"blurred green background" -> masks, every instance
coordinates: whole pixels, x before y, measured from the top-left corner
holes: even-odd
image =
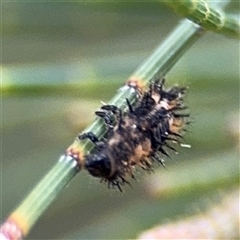
[[[115,92],[177,24],[180,18],[159,3],[149,2],[116,3],[92,2],[15,2],[5,1],[1,3],[2,11],[2,82],[1,175],[1,196],[2,218],[5,219],[31,189],[54,164],[58,158],[72,142],[77,134],[95,118],[93,112],[101,105],[100,101],[106,102],[114,96]],[[233,168],[238,169],[239,149],[239,41],[211,33],[207,33],[186,53],[167,76],[168,84],[181,84],[189,87],[186,101],[191,110],[193,123],[185,136],[186,142],[192,145],[192,149],[180,149],[179,155],[165,160],[169,171],[179,165],[176,171],[176,183],[182,180],[177,177],[178,172],[188,170],[194,162],[202,162],[202,166],[214,177],[214,168],[223,167],[230,164]],[[191,188],[169,197],[165,196],[153,197],[147,189],[148,174],[140,171],[135,176],[140,180],[132,182],[133,189],[126,186],[124,195],[107,189],[106,185],[100,183],[84,172],[80,173],[61,194],[36,225],[27,239],[118,239],[135,238],[144,230],[170,219],[192,213],[191,208],[203,198],[207,198],[226,188],[238,184],[238,177],[235,172],[227,172],[231,181],[226,183],[219,181],[208,186]],[[221,160],[209,171],[207,161],[216,161]],[[156,168],[156,172],[165,172],[164,168]],[[236,6],[232,5],[228,10],[236,10]]]

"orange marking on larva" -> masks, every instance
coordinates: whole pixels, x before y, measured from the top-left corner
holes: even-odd
[[[184,119],[180,118],[174,118],[172,124],[170,126],[170,130],[175,133],[180,133],[182,129],[185,124]]]
[[[143,154],[142,147],[140,144],[135,148],[135,150],[132,156],[130,157],[128,163],[129,161],[129,165],[135,165],[139,164],[139,163],[141,159]]]
[[[154,92],[153,92],[151,96],[157,104],[159,102],[160,98],[160,95],[158,93]],[[157,108],[159,107],[157,106],[156,106]],[[158,104],[158,105],[159,105],[160,104]]]

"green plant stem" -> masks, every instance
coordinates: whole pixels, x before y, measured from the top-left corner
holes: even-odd
[[[208,30],[218,32],[225,35],[240,38],[240,26],[239,15],[238,19],[231,16],[210,6],[206,1],[200,0],[199,1],[187,0],[176,1],[174,0],[168,0],[163,2],[181,15],[198,24]],[[223,8],[229,1],[223,1],[223,3],[220,3]]]
[[[16,227],[20,228],[25,236],[36,221],[42,214],[50,204],[57,196],[66,184],[76,175],[78,168],[76,160],[69,155],[62,157],[43,179],[33,190],[20,205],[10,216],[10,219],[16,222]],[[166,74],[186,50],[201,36],[202,30],[199,26],[187,20],[183,20],[179,25],[153,53],[134,73],[130,78],[136,78],[144,84],[146,84],[156,75],[162,76]],[[117,106],[123,109],[126,107],[126,97],[133,103],[136,101],[136,92],[131,86],[126,85],[121,88],[113,99],[109,103]],[[100,119],[96,119],[84,132],[93,131],[98,137],[102,137],[106,132],[104,124]],[[78,149],[84,154],[93,148],[93,145],[88,141],[81,142],[77,140],[73,144],[73,148]]]
[[[24,233],[27,233],[37,220],[52,202],[58,194],[68,183],[76,174],[78,172],[77,161],[70,156],[64,155],[59,160],[55,165],[45,176],[39,183],[24,200],[14,212],[10,215],[10,219],[16,221],[20,221],[21,229]]]
[[[36,220],[41,214],[51,203],[56,197],[58,192],[60,192],[62,188],[64,188],[71,179],[75,176],[78,171],[77,167],[77,162],[73,160],[70,156],[62,156],[57,163],[34,189],[23,202],[21,206],[18,211],[21,211],[21,215],[28,216],[28,222],[31,224],[30,227],[34,224]],[[41,195],[41,201],[38,200]]]

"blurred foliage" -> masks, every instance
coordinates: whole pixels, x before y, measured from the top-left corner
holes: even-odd
[[[239,187],[232,191],[228,191],[218,197],[222,200],[217,203],[211,204],[209,201],[207,211],[202,211],[190,217],[182,218],[177,221],[163,224],[147,231],[142,234],[138,239],[239,239]]]
[[[157,3],[149,2],[130,3],[62,2],[19,2],[4,1],[1,6],[2,10],[2,126],[1,130],[2,140],[2,170],[1,187],[2,195],[1,204],[4,219],[8,214],[42,177],[71,143],[76,135],[94,118],[93,112],[101,105],[101,101],[107,102],[135,69],[173,28],[179,20],[170,10]],[[89,239],[116,239],[135,238],[143,230],[169,219],[192,213],[190,205],[204,199],[215,195],[219,189],[223,190],[229,186],[214,185],[206,189],[197,189],[169,198],[159,200],[150,196],[144,187],[142,176],[147,178],[147,174],[140,171],[136,174],[140,182],[132,182],[133,189],[126,186],[126,193],[122,194],[108,190],[106,186],[84,173],[79,174],[39,221],[27,239],[64,239],[68,238]],[[234,158],[228,163],[239,161],[239,147],[235,150],[239,140],[239,41],[208,33],[184,55],[167,77],[167,84],[179,84],[189,86],[187,101],[194,121],[185,137],[187,142],[192,145],[192,149],[180,149],[180,154],[165,162],[170,173],[172,164],[177,166],[177,162],[186,163],[204,158],[203,164],[207,168],[205,161],[217,161],[220,155]]]

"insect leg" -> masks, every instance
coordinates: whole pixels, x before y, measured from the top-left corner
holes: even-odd
[[[124,125],[123,117],[121,109],[120,109],[114,105],[105,105],[101,107],[101,109],[111,112],[115,115],[117,116],[119,122],[118,123],[118,129],[121,130],[122,128],[123,123]]]
[[[96,135],[92,132],[86,132],[88,133],[84,133],[77,136],[79,137],[76,137],[80,140],[83,140],[88,139],[96,146],[98,150],[101,150],[105,143],[103,141],[99,141],[99,140]]]
[[[111,112],[115,115],[119,113],[120,109],[114,105],[105,105],[101,107],[101,109]]]
[[[109,129],[113,128],[113,123],[114,123],[112,119],[111,120],[111,115],[107,112],[100,111],[96,111],[95,114],[100,117],[103,118],[104,121],[106,125]]]
[[[90,140],[95,144],[96,142],[100,142],[99,141],[95,134],[91,132],[86,132],[88,133],[85,133],[78,135],[78,139],[81,140],[89,139]]]

